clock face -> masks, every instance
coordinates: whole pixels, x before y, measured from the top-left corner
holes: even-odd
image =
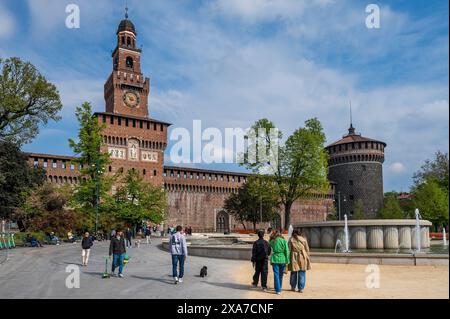
[[[124,93],[123,98],[124,103],[129,107],[136,107],[138,104],[139,106],[140,99],[138,95],[134,92],[130,91],[128,91]]]

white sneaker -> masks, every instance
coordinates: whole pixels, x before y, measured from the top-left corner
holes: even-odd
[[[174,284],[177,284],[179,280],[178,277],[174,277]]]
[[[182,277],[181,279],[180,277],[178,281],[180,282],[178,283],[180,283],[184,282],[183,281]]]

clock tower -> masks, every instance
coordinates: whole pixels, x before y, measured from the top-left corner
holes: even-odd
[[[106,104],[106,112],[111,113],[141,117],[149,117],[148,106],[148,98],[150,86],[149,79],[144,77],[141,71],[141,49],[136,47],[136,32],[134,24],[128,18],[128,14],[126,10],[125,18],[120,23],[117,30],[117,44],[112,54],[113,69],[111,74],[105,84],[104,89],[104,96]]]

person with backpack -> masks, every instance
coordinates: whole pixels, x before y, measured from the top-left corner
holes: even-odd
[[[257,288],[259,279],[261,275],[261,284],[263,291],[267,291],[268,264],[268,259],[271,253],[271,248],[268,242],[264,238],[265,230],[258,230],[258,240],[254,242],[252,250],[252,254],[251,261],[255,270],[253,277],[252,287]]]
[[[118,230],[115,237],[111,238],[109,253],[110,259],[112,255],[112,271],[111,275],[115,277],[115,270],[117,266],[119,268],[118,277],[123,278],[123,272],[124,262],[126,251],[124,236],[122,231]]]
[[[93,240],[89,233],[90,232],[85,232],[84,236],[82,240],[81,247],[82,245],[82,266],[87,266],[89,258],[90,252],[90,248],[91,248],[93,244]]]
[[[184,264],[187,258],[188,253],[187,250],[187,245],[185,236],[181,233],[182,229],[182,226],[178,225],[175,230],[176,232],[171,235],[170,240],[170,248],[172,259],[172,272],[175,285],[183,282],[184,270]],[[179,274],[177,270],[179,264]]]
[[[286,265],[288,265],[290,261],[290,256],[289,251],[288,244],[286,240],[279,231],[275,230],[272,234],[269,243],[272,249],[272,254],[270,259],[274,275],[274,287],[277,295],[281,294],[282,289],[283,277],[284,273],[286,269]]]

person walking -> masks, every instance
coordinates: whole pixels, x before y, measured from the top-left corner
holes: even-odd
[[[170,248],[172,259],[172,273],[175,284],[182,283],[184,274],[184,264],[187,258],[188,253],[187,250],[186,238],[181,232],[183,228],[179,224],[175,230],[176,232],[171,235],[170,240]],[[177,270],[179,264],[179,274]]]
[[[261,275],[261,284],[263,291],[267,291],[268,262],[268,259],[271,253],[271,248],[268,242],[264,238],[265,230],[258,230],[258,240],[254,242],[252,250],[252,256],[251,261],[255,270],[252,285],[255,289],[258,285],[259,278]]]
[[[118,230],[115,237],[111,238],[109,253],[110,259],[112,255],[112,271],[111,275],[115,277],[115,270],[118,266],[119,269],[118,276],[123,279],[123,273],[124,261],[126,250],[124,237],[122,231]]]
[[[272,267],[274,275],[274,287],[277,295],[281,294],[282,288],[283,279],[283,275],[286,269],[286,265],[289,264],[289,251],[288,244],[280,232],[275,230],[272,234],[269,244],[270,244],[272,251],[271,259],[270,260]]]
[[[132,240],[133,234],[130,228],[128,226],[125,234],[126,238],[126,247],[131,247],[132,245]]]
[[[151,244],[151,229],[150,227],[146,227],[145,230],[145,234],[146,242],[147,244]]]
[[[89,233],[90,232],[85,232],[81,243],[82,249],[82,266],[87,266],[89,258],[90,252],[90,250],[93,245],[93,240]]]
[[[306,270],[311,270],[309,251],[309,247],[307,241],[298,230],[294,230],[291,237],[289,241],[290,259],[289,270],[291,271],[290,278],[291,291],[298,291],[302,293],[305,287],[306,279]]]

